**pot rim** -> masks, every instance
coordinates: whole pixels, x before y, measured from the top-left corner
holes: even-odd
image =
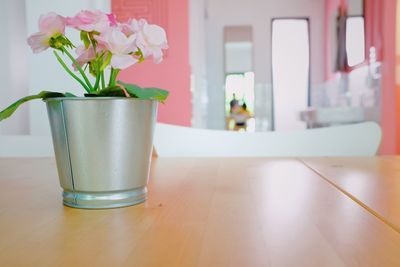
[[[158,100],[148,99],[142,99],[131,97],[112,97],[108,96],[106,97],[55,97],[43,99],[44,102],[59,101],[69,100],[78,101],[83,101],[104,100],[116,100],[135,101],[156,101]]]

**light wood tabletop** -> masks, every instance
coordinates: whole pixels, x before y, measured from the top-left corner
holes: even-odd
[[[371,168],[371,162],[393,162],[392,171],[396,173],[395,162],[400,163],[400,159],[393,158],[325,159],[220,158],[198,159],[170,159],[161,158],[153,160],[149,188],[149,197],[146,203],[126,208],[106,210],[81,210],[63,206],[54,159],[0,159],[0,266],[332,266],[400,266],[400,233],[370,210],[344,192],[342,188],[332,182],[340,173],[339,163],[346,167],[347,161],[355,164],[347,168],[347,176],[356,175],[374,176],[380,167]],[[380,173],[380,180],[374,182],[377,187],[393,186],[389,190],[396,191],[392,183],[384,182],[395,178],[390,169]],[[333,167],[322,176],[308,165]],[[381,189],[377,198],[384,204],[385,192]],[[395,193],[391,192],[392,197],[394,202]],[[392,204],[390,210],[395,210]]]
[[[356,158],[349,157],[339,158],[308,158],[302,159],[305,164],[311,168],[354,200],[391,226],[400,233],[400,157],[396,156]]]

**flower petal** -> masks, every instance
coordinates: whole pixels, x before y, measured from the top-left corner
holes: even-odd
[[[86,10],[82,10],[77,14],[73,17],[68,17],[66,20],[67,25],[76,29],[85,31],[90,32],[94,31],[101,32],[105,31],[109,27],[111,22],[108,15],[99,10],[92,11]]]
[[[112,55],[111,62],[111,66],[114,68],[121,69],[125,69],[137,63],[138,61],[137,59],[130,55]]]
[[[144,26],[143,31],[144,34],[147,41],[150,45],[156,46],[160,46],[167,43],[167,39],[165,30],[161,27],[155,24],[149,25],[148,24]]]
[[[55,35],[53,34],[59,33],[64,34],[65,30],[65,26],[66,22],[65,18],[53,12],[51,12],[40,16],[39,21],[39,28],[40,32],[45,33],[49,35]]]
[[[39,32],[30,36],[27,40],[27,41],[33,52],[33,53],[37,53],[41,52],[45,50],[49,47],[49,42],[48,44],[49,39],[48,35],[45,33]]]
[[[162,48],[157,48],[152,50],[152,55],[154,63],[158,64],[162,62],[163,58],[163,53],[161,49]]]
[[[76,53],[78,54],[78,58],[77,56],[76,60],[81,67],[88,63],[96,58],[96,55],[93,47],[91,46],[90,45],[87,49],[84,45],[82,45],[76,48]],[[77,69],[74,63],[72,65],[75,71],[77,70]]]
[[[111,14],[106,14],[108,18],[110,25],[111,26],[117,26],[118,23],[117,22],[116,16],[114,14],[110,13]]]
[[[137,35],[126,36],[123,32],[121,27],[112,27],[107,30],[100,35],[95,37],[97,41],[101,44],[105,46],[114,54],[127,54],[134,53],[137,49],[135,40]]]

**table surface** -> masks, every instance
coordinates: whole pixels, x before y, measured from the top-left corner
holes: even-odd
[[[303,162],[318,173],[329,182],[334,185],[345,194],[377,216],[400,233],[400,157],[393,157],[374,157],[359,159],[361,158],[313,158],[303,159]]]
[[[336,266],[400,266],[400,157],[375,157],[371,158],[315,158],[299,159],[247,158],[157,159],[153,161],[149,186],[149,197],[146,203],[130,207],[107,210],[83,210],[66,207],[62,205],[54,159],[0,159],[0,266]]]

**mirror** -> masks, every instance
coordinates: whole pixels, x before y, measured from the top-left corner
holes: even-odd
[[[190,0],[190,60],[192,72],[193,114],[192,127],[246,131],[281,131],[294,130],[373,120],[379,122],[380,64],[379,38],[373,28],[379,18],[369,15],[377,3],[373,1],[353,0],[344,1],[324,0],[252,0],[248,2],[227,0],[210,1],[206,0]]]

